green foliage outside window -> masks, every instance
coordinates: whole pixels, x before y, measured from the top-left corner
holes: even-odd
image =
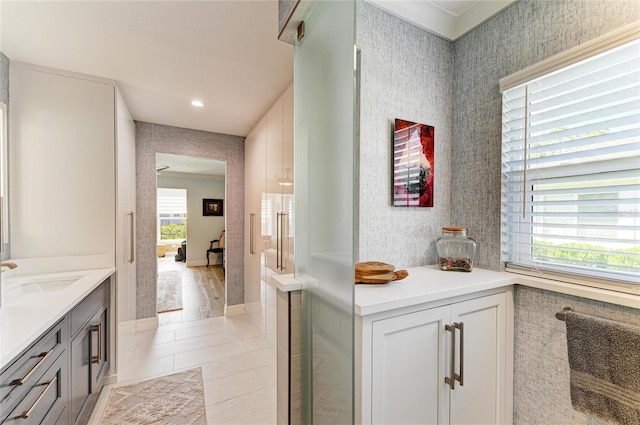
[[[541,261],[550,261],[562,264],[604,264],[607,269],[616,270],[625,270],[628,268],[640,268],[640,247],[636,247],[620,250],[610,250],[602,246],[583,243],[575,243],[555,244],[543,241],[535,241],[534,245],[534,260]],[[628,256],[623,254],[635,254],[635,256]]]
[[[186,224],[171,224],[169,225],[161,225],[160,230],[161,240],[170,239],[186,239]]]

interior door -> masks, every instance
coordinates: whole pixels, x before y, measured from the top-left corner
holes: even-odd
[[[335,2],[318,2],[305,20],[304,36],[296,42],[294,50],[295,204],[295,277],[302,282],[303,325],[302,384],[302,422],[309,424],[337,424],[354,423],[353,375],[354,291],[353,217],[354,205],[354,151],[355,79],[354,67],[355,3],[351,1]]]

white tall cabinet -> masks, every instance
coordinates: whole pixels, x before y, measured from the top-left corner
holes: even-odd
[[[269,278],[275,274],[293,273],[293,86],[291,85],[282,94],[248,135],[245,142],[245,253],[244,257],[245,277],[245,308],[262,331],[270,345],[275,346],[276,324],[276,293],[269,285]]]
[[[113,80],[12,61],[10,68],[11,115],[10,120],[10,133],[11,235],[11,252],[13,258],[59,257],[54,263],[63,271],[65,264],[73,264],[72,268],[116,268],[116,285],[112,285],[111,302],[110,335],[115,342],[116,322],[135,319],[135,206],[135,125]],[[111,344],[111,358],[115,359],[115,344]]]
[[[136,194],[135,145],[135,124],[120,92],[116,88],[116,145],[117,199],[116,208],[117,212],[116,229],[116,260],[118,289],[117,294],[118,309],[117,314],[119,322],[136,320],[136,266],[135,243]]]

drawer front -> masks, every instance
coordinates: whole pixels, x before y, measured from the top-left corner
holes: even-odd
[[[82,301],[71,311],[70,318],[71,333],[72,337],[76,335],[93,315],[99,307],[103,305],[109,298],[110,292],[110,279],[107,279],[97,288]]]
[[[6,412],[13,408],[18,401],[22,399],[31,387],[65,350],[65,346],[68,342],[68,322],[65,318],[56,325],[13,362],[0,376],[0,412]]]
[[[28,390],[24,397],[17,405],[3,420],[2,425],[19,425],[48,424],[52,425],[66,422],[63,414],[67,403],[67,397],[66,390],[68,387],[66,372],[67,364],[67,354],[65,351],[38,380],[28,387]]]

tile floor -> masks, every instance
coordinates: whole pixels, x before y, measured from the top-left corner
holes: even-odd
[[[224,316],[194,321],[163,325],[151,330],[137,331],[131,328],[119,329],[119,383],[104,387],[90,421],[90,425],[97,425],[106,405],[111,388],[145,380],[198,366],[202,367],[206,409],[208,424],[222,425],[243,424],[276,424],[276,362],[274,350],[269,346],[248,315]]]

